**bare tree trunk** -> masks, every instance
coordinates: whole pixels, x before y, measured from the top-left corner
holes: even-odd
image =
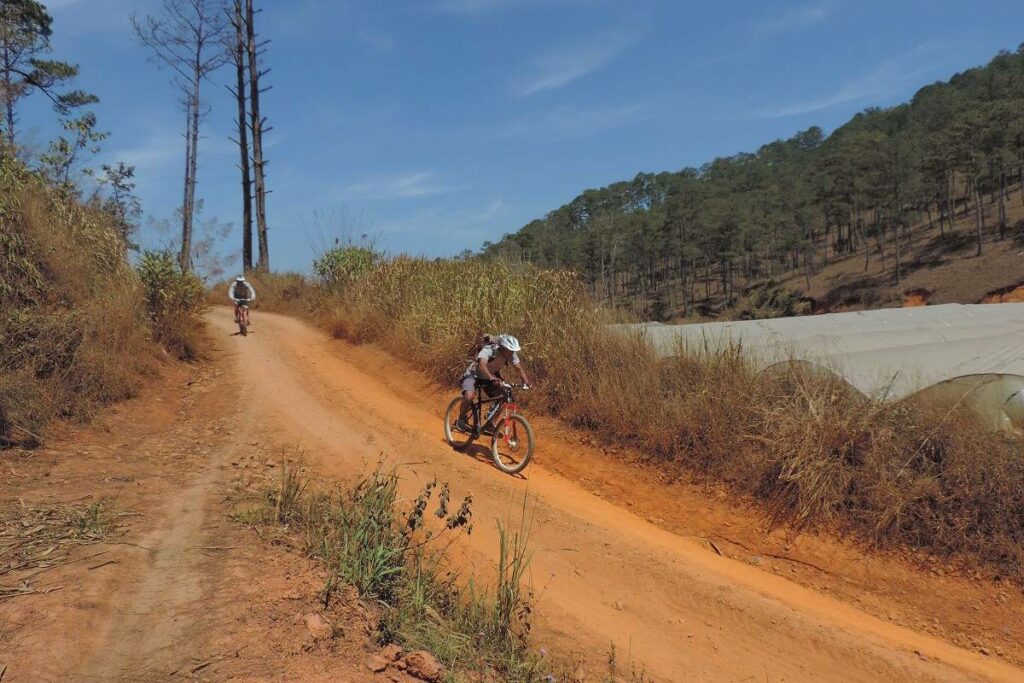
[[[226,61],[228,55],[225,50],[226,27],[223,5],[213,0],[164,0],[162,4],[164,12],[161,17],[147,16],[142,20],[132,14],[132,25],[140,42],[151,50],[157,61],[171,68],[175,74],[174,83],[179,88],[186,115],[185,141],[186,145],[182,216],[182,237],[179,265],[184,272],[191,269],[198,152],[199,128],[202,117],[201,82]]]
[[[999,232],[1000,240],[1005,239],[1007,227],[1006,202],[1007,188],[1007,181],[1005,169],[1000,168],[1000,181],[998,206],[999,222]]]
[[[981,197],[980,190],[977,184],[975,186],[975,200],[976,204],[975,209],[975,215],[977,244],[976,255],[981,257],[982,253],[983,233],[982,212]]]
[[[265,163],[262,144],[263,122],[260,112],[260,87],[259,82],[261,74],[258,63],[258,49],[254,27],[254,0],[246,0],[246,24],[250,89],[250,128],[252,135],[252,156],[254,175],[254,185],[256,205],[256,221],[258,237],[259,258],[257,267],[261,270],[270,270],[266,217],[265,194]]]
[[[189,248],[188,252],[183,248],[183,257],[187,259],[189,270],[192,266],[191,239],[194,233],[195,201],[195,194],[197,175],[198,147],[200,116],[200,81],[198,76],[195,82],[195,95],[192,102],[191,119],[191,142],[190,146],[191,152],[188,185],[187,214],[188,218]]]
[[[185,162],[183,189],[183,200],[181,212],[182,226],[182,235],[181,248],[179,254],[179,266],[184,273],[190,270],[190,258],[192,235],[191,214],[190,207],[191,161],[193,156],[192,139],[193,141],[192,131],[193,123],[191,106],[189,102],[186,107]]]
[[[4,49],[3,58],[3,69],[2,82],[4,101],[5,99],[6,141],[10,148],[10,153],[15,155],[15,119],[12,68],[12,58],[9,50]]]
[[[232,19],[236,33],[233,55],[236,68],[236,88],[232,93],[236,98],[238,109],[238,117],[237,124],[243,204],[243,229],[242,262],[244,273],[253,269],[252,239],[253,217],[252,194],[252,184],[248,138],[246,99],[246,43],[245,16],[243,10],[242,0],[235,0]]]

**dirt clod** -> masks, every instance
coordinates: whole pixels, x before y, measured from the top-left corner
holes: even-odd
[[[368,662],[367,667],[371,672],[378,673],[384,672],[388,667],[391,661],[379,655],[376,655]]]
[[[410,675],[418,679],[432,683],[439,683],[443,678],[445,671],[444,667],[436,660],[433,655],[425,651],[416,651],[406,655],[403,661],[406,665],[406,672]]]
[[[304,615],[303,619],[307,629],[316,641],[330,639],[334,634],[334,628],[322,615],[315,613]]]
[[[398,660],[402,654],[402,648],[396,644],[389,644],[380,651],[379,656],[390,662]]]

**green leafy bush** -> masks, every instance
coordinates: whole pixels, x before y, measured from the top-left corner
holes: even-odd
[[[154,338],[177,357],[186,360],[196,359],[198,353],[197,333],[200,326],[198,316],[204,305],[202,283],[194,274],[181,271],[174,256],[168,251],[145,251],[142,256],[137,269],[144,288],[146,308],[151,322]]]
[[[351,283],[369,271],[380,262],[381,256],[369,248],[352,246],[333,248],[323,253],[319,258],[314,261],[314,270],[322,285],[328,289],[339,289]]]

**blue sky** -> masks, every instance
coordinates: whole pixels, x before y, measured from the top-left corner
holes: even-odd
[[[583,189],[629,178],[639,171],[675,170],[748,149],[816,124],[830,131],[860,109],[905,101],[920,86],[986,61],[1000,49],[1013,49],[1024,40],[1024,2],[992,0],[982,8],[960,1],[872,2],[845,0],[699,2],[574,0],[263,0],[259,30],[271,41],[265,64],[273,69],[262,105],[273,129],[267,137],[271,258],[275,268],[306,269],[318,245],[347,231],[372,234],[386,251],[442,256],[476,248],[570,200]],[[131,34],[129,14],[155,11],[158,0],[52,0],[47,4],[55,18],[54,56],[80,64],[80,86],[100,95],[99,126],[112,133],[98,162],[120,159],[137,166],[138,190],[149,216],[170,218],[181,200],[183,118],[165,73],[149,62]],[[228,140],[235,106],[223,85],[232,74],[225,69],[205,91],[212,108],[200,146],[199,195],[204,201],[204,215],[236,226],[222,247],[229,256],[240,249],[240,203],[235,149]],[[22,109],[24,140],[39,146],[53,134],[53,115],[37,100]]]

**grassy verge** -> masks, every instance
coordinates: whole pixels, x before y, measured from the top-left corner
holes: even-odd
[[[569,273],[478,261],[433,261],[400,258],[375,262],[341,280],[322,277],[320,289],[303,300],[303,310],[314,310],[325,330],[356,343],[375,342],[404,358],[411,358],[437,382],[451,386],[465,366],[467,351],[479,331],[510,331],[525,343],[524,361],[537,381],[528,401],[529,410],[555,415],[610,442],[637,447],[661,467],[675,467],[709,481],[720,482],[760,501],[775,524],[828,528],[854,534],[879,547],[908,547],[1024,579],[1024,452],[1019,441],[986,431],[964,407],[868,401],[832,378],[800,373],[759,374],[736,349],[702,355],[681,349],[674,358],[659,359],[641,338],[607,332],[611,316],[589,303],[582,285]]]
[[[0,444],[33,444],[50,419],[86,419],[105,403],[131,396],[156,357],[153,339],[168,344],[177,353],[183,346],[176,341],[188,334],[192,345],[197,324],[193,309],[179,311],[177,335],[163,335],[146,306],[150,293],[128,261],[126,243],[115,218],[99,208],[81,203],[68,188],[56,188],[9,157],[0,162]]]
[[[542,661],[531,649],[529,640],[532,596],[524,581],[530,559],[525,526],[512,531],[500,527],[500,555],[493,589],[481,589],[471,578],[466,581],[446,562],[445,552],[457,535],[472,533],[472,498],[453,502],[448,484],[428,483],[407,509],[398,502],[398,474],[379,469],[347,491],[310,490],[287,465],[276,488],[269,489],[256,507],[239,515],[240,520],[257,527],[262,533],[283,534],[295,547],[325,565],[330,577],[324,589],[325,602],[342,585],[353,585],[362,597],[381,606],[378,634],[381,644],[396,643],[406,650],[429,650],[444,666],[449,680],[458,680],[470,672],[488,674],[504,681],[540,681]]]

